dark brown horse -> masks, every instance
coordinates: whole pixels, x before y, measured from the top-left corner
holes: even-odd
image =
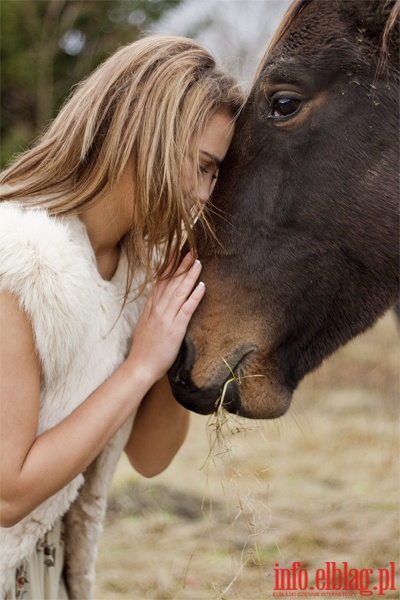
[[[296,0],[289,10],[261,64],[238,124],[231,148],[222,167],[210,209],[218,242],[198,230],[198,245],[207,293],[194,319],[170,377],[176,397],[189,409],[205,414],[215,410],[226,380],[236,378],[223,389],[223,402],[228,411],[252,418],[274,418],[286,412],[298,382],[336,349],[373,324],[399,297],[399,26],[400,0]]]

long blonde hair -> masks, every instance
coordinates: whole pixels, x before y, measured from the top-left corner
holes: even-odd
[[[194,197],[189,204],[182,187],[182,167],[185,156],[191,158],[193,171],[197,172],[199,139],[213,113],[224,108],[234,120],[243,103],[242,92],[234,79],[217,68],[214,58],[193,40],[181,37],[152,35],[121,48],[78,85],[48,129],[33,147],[18,158],[0,177],[0,196],[2,200],[16,200],[35,206],[45,206],[50,214],[63,215],[79,213],[92,205],[115,184],[131,158],[134,166],[134,215],[131,229],[122,241],[130,265],[127,288],[131,285],[133,274],[139,267],[145,269],[145,283],[164,274],[171,257],[177,265],[181,245],[186,238],[192,251],[194,247],[192,228],[194,218],[203,218],[203,205]],[[154,250],[162,245],[163,251],[154,262]]]

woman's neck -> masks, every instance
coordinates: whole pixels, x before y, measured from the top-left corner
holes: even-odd
[[[125,169],[117,184],[99,199],[95,204],[84,210],[79,215],[81,221],[85,224],[90,242],[97,260],[99,271],[103,278],[110,279],[114,273],[117,267],[120,253],[121,241],[132,225],[133,213],[133,191],[132,174]]]

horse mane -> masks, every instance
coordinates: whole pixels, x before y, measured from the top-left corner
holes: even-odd
[[[288,31],[297,17],[307,5],[311,4],[312,0],[294,0],[285,13],[281,22],[271,40],[256,72],[255,81],[260,74],[264,60],[271,50],[275,47]],[[400,0],[395,0],[388,18],[386,22],[382,37],[380,63],[381,67],[385,64],[390,53],[389,47],[392,34],[399,22],[400,12]],[[393,0],[384,0],[388,6]]]
[[[393,7],[386,23],[382,38],[382,49],[383,53],[388,54],[389,52],[389,39],[396,26],[399,24],[400,10],[400,0],[395,0]]]

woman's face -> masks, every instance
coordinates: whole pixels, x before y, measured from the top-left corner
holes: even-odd
[[[226,154],[232,138],[234,130],[234,125],[232,122],[232,117],[224,110],[219,110],[213,114],[210,118],[203,134],[200,139],[199,148],[199,157],[197,178],[198,182],[197,191],[194,189],[196,180],[191,161],[187,159],[184,164],[182,180],[184,190],[193,198],[197,192],[197,197],[201,201],[206,202],[209,198],[215,183],[217,176],[219,167]]]

